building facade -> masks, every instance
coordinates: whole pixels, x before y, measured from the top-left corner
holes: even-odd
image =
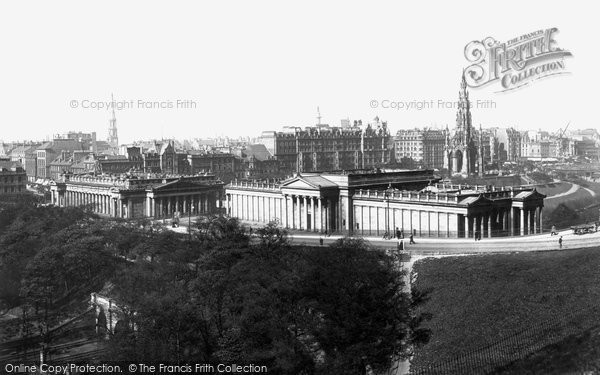
[[[494,161],[503,162],[515,162],[519,160],[521,156],[521,133],[513,128],[495,128],[490,129],[495,145],[495,151],[492,153]]]
[[[26,192],[27,175],[24,169],[16,162],[2,160],[0,163],[0,195],[5,196],[19,194]]]
[[[51,203],[63,207],[71,207],[86,206],[96,213],[113,217],[124,218],[172,218],[173,216],[190,214],[194,215],[215,212],[220,206],[220,202],[224,184],[214,176],[210,175],[177,177],[138,177],[132,176],[119,178],[107,176],[76,176],[64,175],[62,182],[51,181]]]
[[[532,189],[490,189],[478,186],[474,187],[438,184],[439,179],[429,171],[420,170],[388,173],[342,174],[301,174],[281,182],[236,181],[226,186],[226,213],[245,221],[261,223],[276,221],[284,228],[311,232],[328,233],[334,232],[351,234],[380,236],[400,230],[407,236],[411,234],[424,237],[446,237],[463,238],[476,236],[489,237],[532,234],[541,232],[543,200],[545,196]]]
[[[303,128],[290,128],[282,132],[263,132],[261,139],[266,147],[280,163],[280,168],[288,173],[299,172],[350,170],[372,168],[388,164],[392,157],[391,137],[386,122],[382,122],[376,117],[373,122],[363,127],[362,122],[355,121],[354,126],[344,127],[334,127],[324,124]]]
[[[425,168],[443,168],[444,164],[445,133],[443,130],[427,129],[414,129],[406,130],[399,130],[394,140],[395,161],[399,161],[406,157],[422,163]]]

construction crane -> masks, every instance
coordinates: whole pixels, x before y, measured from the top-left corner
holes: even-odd
[[[565,146],[563,141],[566,131],[570,125],[570,120],[563,129],[558,128],[560,129],[554,134],[557,138],[557,156],[561,158],[565,157]]]

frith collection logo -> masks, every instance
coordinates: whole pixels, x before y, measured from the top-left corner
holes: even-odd
[[[565,69],[564,59],[573,55],[569,51],[559,48],[554,37],[558,31],[557,27],[544,30],[538,30],[515,38],[503,43],[489,37],[481,41],[473,41],[466,45],[464,52],[466,58],[471,64],[465,69],[467,84],[471,87],[475,88],[498,82],[502,88],[498,92],[502,92],[517,89],[541,78],[568,73]]]

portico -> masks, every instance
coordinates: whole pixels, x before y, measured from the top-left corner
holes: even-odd
[[[545,196],[530,188],[489,188],[485,186],[447,185],[436,183],[428,185],[419,190],[402,190],[388,183],[385,190],[385,173],[373,174],[373,179],[377,181],[375,189],[359,189],[360,185],[369,187],[369,174],[361,175],[361,185],[343,175],[313,174],[298,175],[282,182],[236,181],[226,186],[226,212],[230,215],[249,222],[264,223],[277,220],[283,228],[312,232],[330,233],[334,232],[370,236],[393,235],[398,229],[407,236],[411,233],[420,237],[472,238],[477,235],[483,238],[541,233],[543,200]]]
[[[98,176],[67,176],[62,182],[52,182],[51,187],[51,203],[64,207],[85,207],[98,214],[119,218],[172,218],[176,213],[196,215],[214,212],[219,208],[223,183],[212,175],[158,178],[122,178]]]

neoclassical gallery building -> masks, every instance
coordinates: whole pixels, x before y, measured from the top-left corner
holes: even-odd
[[[476,233],[483,237],[521,235],[541,233],[543,201],[545,197],[533,188],[500,188],[442,184],[431,170],[411,170],[411,171],[340,173],[304,173],[280,182],[258,181],[235,181],[225,187],[225,206],[228,214],[247,222],[262,223],[277,221],[285,228],[312,232],[345,233],[380,236],[400,230],[407,236],[411,233],[424,237],[473,237]]]
[[[62,181],[51,182],[51,203],[63,207],[87,206],[99,214],[122,218],[171,218],[175,215],[191,213],[193,215],[214,212],[220,205],[224,183],[212,175],[182,176],[159,177],[151,175],[118,177],[114,176],[90,176],[86,175],[78,176],[66,174],[62,176]]]

